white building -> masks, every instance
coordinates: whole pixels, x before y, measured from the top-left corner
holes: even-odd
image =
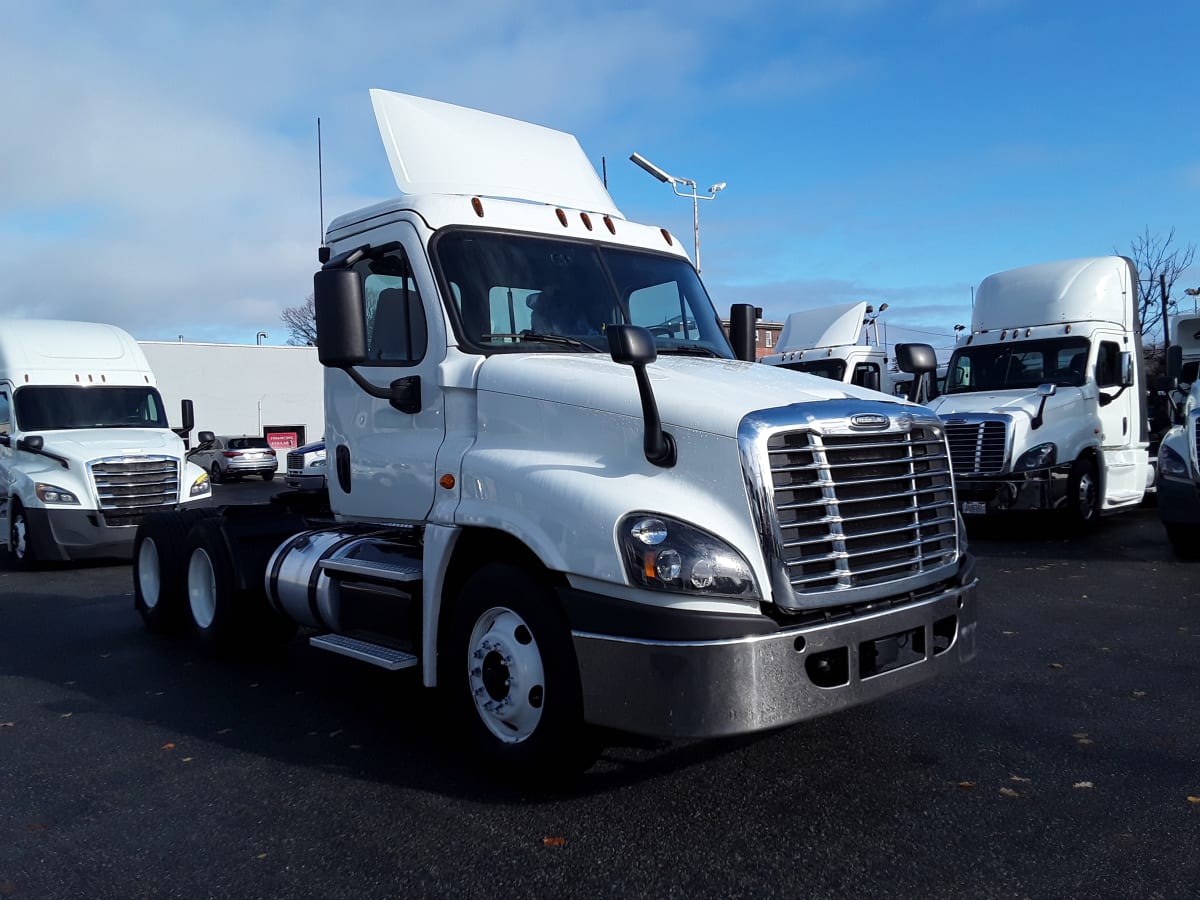
[[[266,435],[280,449],[322,438],[324,430],[323,372],[315,347],[269,346],[171,342],[139,342],[157,379],[173,427],[179,425],[180,401],[186,398],[194,402],[196,430],[226,435]]]

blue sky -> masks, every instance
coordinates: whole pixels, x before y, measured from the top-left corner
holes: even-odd
[[[0,156],[0,315],[93,319],[122,325],[140,339],[253,343],[258,330],[284,344],[280,310],[303,302],[310,290],[320,236],[315,120],[322,122],[325,219],[396,194],[366,93],[373,86],[470,106],[575,133],[599,171],[606,162],[610,194],[628,218],[667,227],[692,248],[692,205],[627,160],[635,150],[675,175],[729,186],[700,207],[701,273],[718,308],[751,301],[776,321],[795,310],[856,300],[887,302],[887,338],[950,346],[955,322],[969,323],[971,288],[990,272],[1053,259],[1123,252],[1147,228],[1184,246],[1200,240],[1200,52],[1200,2],[1171,0],[1136,7],[1108,0],[817,0],[663,3],[446,0],[437,3],[1,2],[0,69],[5,101]],[[1178,282],[1175,293],[1200,281],[1200,265]]]

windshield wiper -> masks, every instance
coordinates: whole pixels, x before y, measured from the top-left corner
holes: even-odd
[[[663,353],[677,353],[689,355],[716,357],[720,356],[710,347],[703,344],[667,344],[658,347],[658,352]]]
[[[604,352],[597,347],[587,342],[568,336],[524,331],[520,333],[492,333],[480,335],[482,340],[489,340],[499,338],[515,339],[520,342],[531,342],[557,344],[585,349],[595,352]]]

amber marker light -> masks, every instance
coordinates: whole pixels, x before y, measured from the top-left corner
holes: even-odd
[[[447,473],[442,475],[439,479],[439,485],[446,490],[450,490],[455,487],[456,481],[452,474]]]
[[[484,217],[484,212],[482,203],[479,197],[474,197],[471,202],[472,206],[478,217]]]

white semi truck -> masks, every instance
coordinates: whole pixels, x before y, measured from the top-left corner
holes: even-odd
[[[892,371],[886,348],[879,341],[877,322],[866,301],[804,310],[789,314],[780,333],[775,352],[761,358],[760,362],[824,377],[838,382],[857,385],[892,395],[896,393],[896,382],[899,377],[909,382],[910,377]]]
[[[138,523],[148,513],[210,498],[211,488],[204,470],[185,461],[182,437],[168,426],[167,414],[152,371],[136,342],[124,330],[108,324],[51,320],[0,319],[0,540],[17,566],[30,567],[43,562],[130,555]],[[183,434],[193,426],[191,402],[182,402]]]
[[[1168,375],[1175,380],[1175,388],[1170,392],[1173,424],[1163,436],[1158,450],[1157,467],[1157,507],[1169,540],[1179,555],[1188,559],[1200,556],[1200,419],[1200,316],[1182,316],[1175,321],[1172,340],[1168,355]]]
[[[373,106],[401,195],[331,222],[314,291],[325,394],[329,510],[306,509],[298,493],[269,505],[223,507],[217,517],[174,513],[148,519],[139,531],[134,590],[149,626],[180,628],[207,646],[252,646],[305,628],[310,645],[389,669],[416,667],[423,685],[441,688],[466,737],[486,758],[531,773],[576,769],[589,759],[589,724],[670,738],[727,735],[773,728],[868,701],[956,669],[975,654],[976,578],[955,501],[943,426],[927,409],[868,391],[753,364],[753,307],[732,310],[734,352],[694,268],[673,234],[624,219],[573,136],[511,119],[400,94],[372,90]]]
[[[1131,259],[1113,256],[1042,263],[995,274],[983,280],[976,294],[970,335],[956,348],[949,363],[944,392],[929,405],[946,422],[959,501],[967,517],[1017,510],[1061,510],[1082,527],[1095,522],[1101,515],[1138,506],[1154,479],[1148,452],[1147,398],[1138,309],[1138,275]]]

